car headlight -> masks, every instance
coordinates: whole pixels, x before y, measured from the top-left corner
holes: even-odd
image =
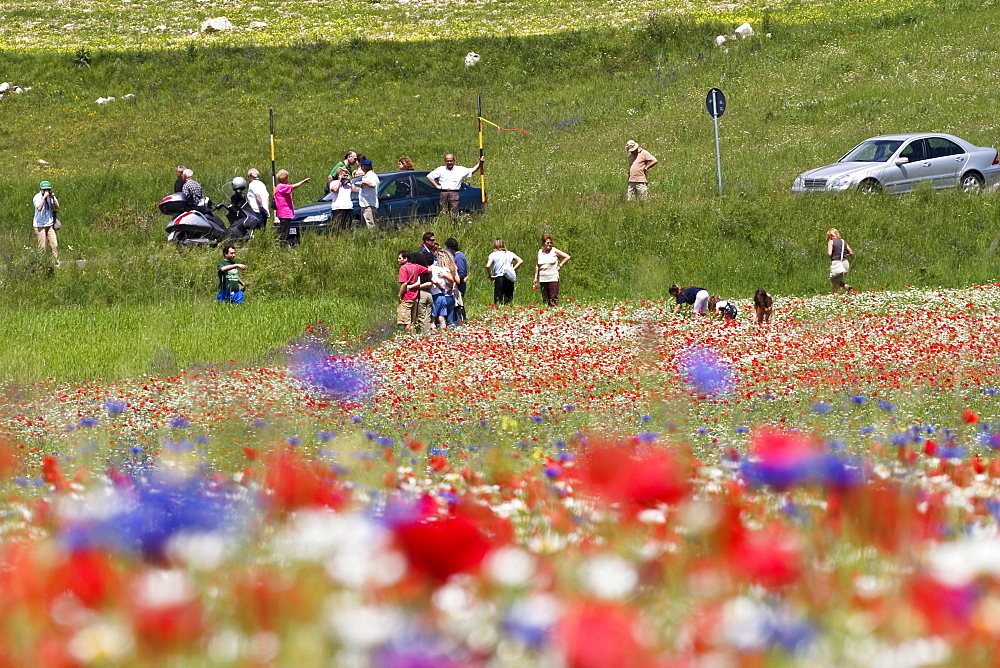
[[[792,188],[796,190],[800,190],[804,188],[804,177],[800,174],[794,179]]]
[[[304,223],[325,222],[329,220],[330,216],[328,215],[320,214],[306,217],[300,222]]]
[[[850,187],[854,182],[854,178],[850,175],[843,175],[829,180],[827,184],[828,189],[835,190],[844,190]]]

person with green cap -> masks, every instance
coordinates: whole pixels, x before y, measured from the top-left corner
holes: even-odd
[[[59,267],[58,252],[58,246],[55,227],[57,221],[56,212],[59,207],[59,202],[53,193],[51,184],[48,180],[40,182],[40,191],[33,197],[34,213],[34,219],[33,223],[39,250],[44,252],[47,242],[52,254],[55,266]]]

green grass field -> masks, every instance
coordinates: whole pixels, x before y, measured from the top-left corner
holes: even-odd
[[[760,285],[781,296],[825,291],[824,230],[838,226],[857,252],[853,282],[859,288],[980,284],[996,280],[996,194],[919,193],[901,198],[791,197],[788,190],[796,172],[834,160],[861,139],[883,132],[945,130],[986,147],[1000,144],[996,119],[998,50],[982,36],[1000,28],[981,3],[786,3],[715,10],[671,3],[573,3],[351,4],[285,8],[266,30],[190,38],[202,19],[228,12],[239,25],[280,11],[277,5],[175,11],[169,4],[122,11],[99,2],[81,2],[58,10],[33,2],[6,13],[23,28],[0,30],[0,78],[32,89],[0,99],[0,170],[0,289],[5,297],[0,362],[6,378],[118,376],[145,373],[157,365],[258,360],[318,318],[356,335],[388,323],[393,311],[396,250],[416,247],[422,228],[310,238],[297,249],[280,249],[269,239],[256,239],[243,252],[254,310],[239,323],[259,333],[233,346],[221,335],[186,344],[194,331],[224,329],[231,314],[220,315],[213,302],[217,250],[178,251],[163,242],[166,221],[154,204],[172,188],[174,165],[186,163],[216,199],[224,182],[252,166],[268,171],[268,109],[275,109],[277,165],[314,182],[295,193],[298,204],[314,200],[329,168],[349,148],[364,152],[383,170],[405,153],[421,168],[433,168],[449,150],[465,165],[476,160],[476,96],[482,94],[486,119],[527,134],[486,128],[488,212],[474,221],[433,223],[438,238],[458,237],[477,271],[472,286],[472,312],[488,303],[491,291],[480,268],[496,235],[528,261],[515,300],[530,304],[535,298],[526,284],[540,233],[549,230],[573,259],[564,274],[563,294],[580,300],[663,298],[670,282],[700,284],[723,296],[748,297]],[[30,199],[40,179],[52,180],[64,205],[58,271],[32,249]],[[625,140],[633,137],[659,157],[650,203],[635,206],[624,203]],[[712,125],[703,105],[706,91],[717,85],[730,102],[720,124],[725,194],[717,198]],[[100,341],[108,353],[87,355],[67,346],[60,323],[72,324],[76,341]],[[758,34],[717,49],[715,39],[746,20]],[[482,55],[474,68],[462,64],[469,50]],[[25,323],[38,323],[31,339],[24,336]]]

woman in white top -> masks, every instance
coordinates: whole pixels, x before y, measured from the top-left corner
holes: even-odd
[[[570,255],[554,247],[552,236],[546,233],[542,237],[542,248],[538,251],[533,284],[534,289],[540,286],[542,298],[549,306],[557,306],[559,291],[559,270],[570,260]]]
[[[486,266],[490,273],[491,280],[494,284],[494,304],[508,304],[512,301],[517,268],[524,263],[522,259],[512,252],[507,250],[503,238],[497,238],[494,242],[494,251],[489,255]]]
[[[334,180],[330,184],[330,190],[333,195],[332,204],[331,226],[337,229],[349,229],[353,221],[353,202],[350,194],[359,192],[348,174],[346,167],[338,167]]]

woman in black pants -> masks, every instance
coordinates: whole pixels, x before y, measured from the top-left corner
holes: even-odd
[[[502,237],[494,240],[494,250],[489,256],[485,267],[490,271],[491,280],[494,284],[494,303],[499,305],[508,304],[512,301],[517,268],[523,263],[522,259],[512,252],[507,250]]]

